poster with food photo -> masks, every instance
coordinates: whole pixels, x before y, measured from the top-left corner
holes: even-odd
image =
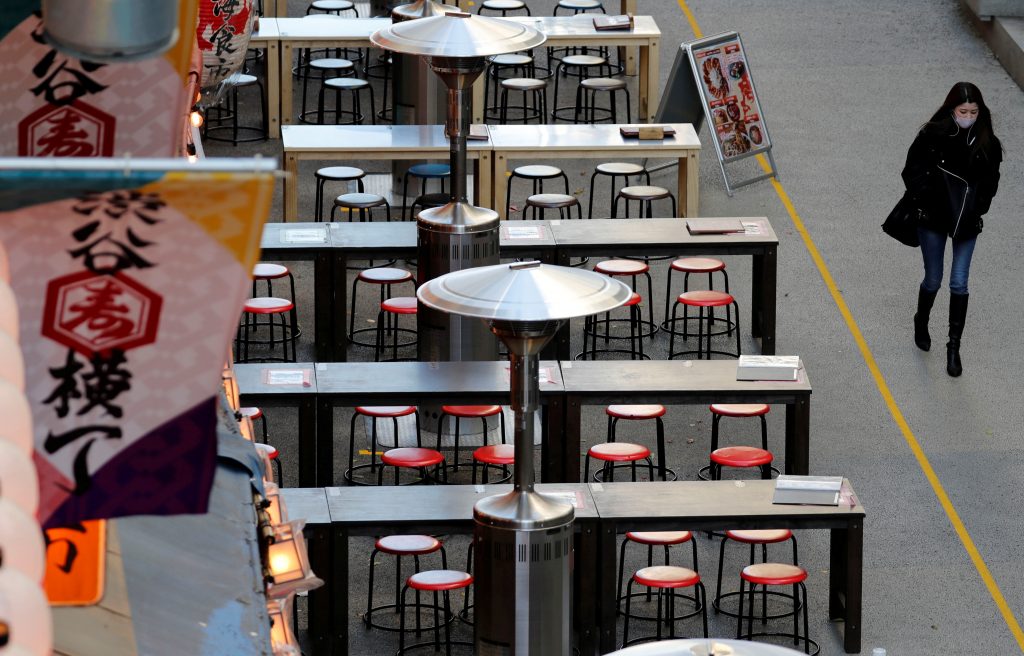
[[[761,118],[761,111],[751,82],[748,64],[737,34],[712,44],[693,47],[691,51],[699,82],[703,90],[710,121],[714,127],[721,153],[724,159],[739,157],[769,148],[770,142]]]

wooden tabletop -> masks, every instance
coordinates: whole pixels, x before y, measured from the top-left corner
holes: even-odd
[[[449,153],[450,149],[449,139],[444,135],[444,125],[284,125],[282,129],[283,150],[287,152],[314,152],[333,151],[351,153],[355,156],[377,153],[413,151],[418,152],[432,151]],[[468,142],[467,149],[470,154],[476,151],[489,151],[492,147],[489,141],[473,140]]]
[[[365,38],[369,45],[369,37],[377,31],[392,26],[391,18],[364,18],[342,17],[324,14],[316,14],[305,17],[281,17],[276,19],[276,25],[264,27],[264,18],[260,20],[259,35],[263,36],[265,31],[276,30],[275,36],[281,40],[336,39],[354,39]]]
[[[356,223],[335,222],[329,224],[331,233],[331,242],[335,247],[348,252],[366,251],[372,253],[415,253],[417,248],[418,228],[416,222],[374,222]],[[532,250],[539,248],[554,248],[555,240],[547,221],[502,221],[499,231],[500,246],[503,251]]]
[[[596,30],[593,21],[594,14],[579,14],[572,16],[509,16],[504,19],[533,27],[543,33],[555,46],[565,39],[578,40],[585,40],[589,37],[613,45],[609,39],[622,40],[648,40],[660,37],[661,32],[652,16],[634,16],[634,24],[631,30]]]
[[[700,150],[701,144],[691,124],[671,124],[677,133],[662,140],[641,140],[633,138],[627,139],[620,134],[619,125],[585,124],[556,124],[532,125],[488,125],[494,151],[543,151],[545,158],[558,157],[551,152],[565,151],[591,153],[596,157],[600,153],[615,151],[623,157],[628,157],[631,150],[640,153],[663,150],[670,152]]]

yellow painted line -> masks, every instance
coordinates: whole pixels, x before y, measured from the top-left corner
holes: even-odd
[[[940,481],[923,450],[894,399],[871,351],[819,251],[781,183],[773,177],[771,183],[803,241],[858,347],[861,354],[889,411],[930,484],[943,509],[1016,641],[1020,650],[1024,653],[1024,632]],[[697,38],[702,38],[702,33],[685,0],[677,0]],[[766,173],[770,172],[770,166],[761,154],[756,159]]]
[[[372,453],[368,450],[364,449],[360,449],[358,452],[359,455],[369,456]],[[379,456],[383,455],[384,452],[377,451],[375,455]]]

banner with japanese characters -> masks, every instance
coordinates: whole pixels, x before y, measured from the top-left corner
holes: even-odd
[[[767,150],[771,145],[751,77],[749,65],[738,34],[733,32],[704,39],[690,43],[691,61],[705,107],[705,112],[716,139],[716,145],[723,161],[747,156]]]
[[[221,84],[232,75],[241,69],[247,52],[248,45],[257,17],[253,0],[199,0],[198,17],[196,32],[198,46],[202,56],[201,87],[205,96],[209,95],[211,100],[216,97]]]
[[[36,462],[40,481],[40,520],[44,527],[72,526],[85,520],[140,514],[205,513],[216,460],[216,408],[225,351],[235,331],[273,192],[271,173],[175,172],[136,172],[120,170],[125,164],[119,160],[106,170],[0,170],[0,239],[7,245],[20,320],[21,347],[26,365],[26,390],[33,412]]]
[[[43,35],[43,19],[38,8],[0,37],[0,156],[41,157],[106,157],[130,155],[134,157],[169,157],[178,154],[182,146],[182,122],[186,119],[193,100],[187,92],[198,0],[180,0],[178,39],[170,50],[160,55],[132,62],[107,64],[84,61],[62,53],[47,43]]]

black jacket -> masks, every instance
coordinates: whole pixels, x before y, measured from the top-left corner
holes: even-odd
[[[982,231],[982,217],[988,210],[998,187],[1001,149],[996,141],[987,151],[974,146],[972,131],[961,129],[950,119],[948,124],[928,124],[919,133],[910,148],[902,175],[908,193],[921,213],[921,225],[928,229],[946,234],[955,239],[967,239],[975,236]]]

